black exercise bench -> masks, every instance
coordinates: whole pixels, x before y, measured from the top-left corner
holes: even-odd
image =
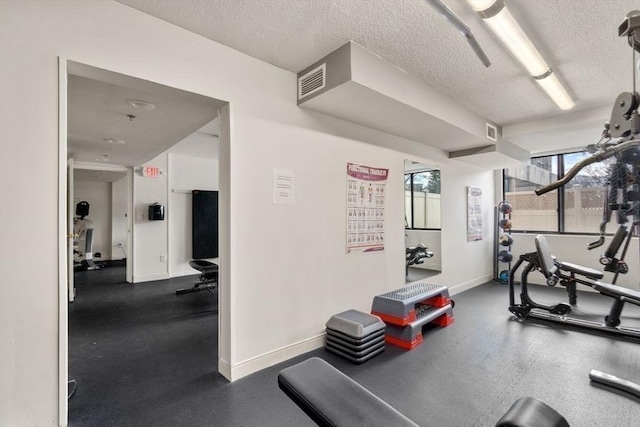
[[[314,357],[281,371],[278,376],[279,387],[314,421],[320,426],[356,426],[387,427],[418,426],[395,409],[322,359]]]
[[[334,427],[345,426],[389,427],[418,426],[412,421],[375,395],[322,359],[314,357],[282,370],[278,376],[279,387],[315,422],[320,426]],[[509,410],[495,426],[500,427],[569,427],[567,421],[555,410],[540,400],[530,397],[524,397],[515,402]]]
[[[202,290],[207,290],[212,293],[217,288],[218,280],[218,265],[209,261],[197,259],[189,262],[189,265],[200,272],[199,281],[189,288],[185,288],[176,290],[176,295],[201,291]]]

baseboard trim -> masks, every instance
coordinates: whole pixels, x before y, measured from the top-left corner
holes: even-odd
[[[219,372],[232,382],[256,372],[308,352],[324,346],[325,340],[325,332],[318,335],[282,348],[275,350],[230,366],[223,361],[219,359]]]
[[[231,367],[227,362],[222,359],[218,359],[218,372],[224,377],[228,380],[231,381]]]
[[[449,287],[449,291],[450,295],[454,295],[470,289],[485,283],[493,279],[491,274],[486,275],[454,286]]]
[[[169,273],[165,272],[161,273],[158,273],[146,275],[142,275],[134,276],[133,279],[133,283],[138,283],[159,280],[163,280],[168,279],[170,278]]]

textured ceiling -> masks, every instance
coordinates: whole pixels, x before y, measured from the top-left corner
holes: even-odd
[[[481,115],[503,126],[558,115],[562,113],[496,40],[464,0],[445,0],[446,4],[470,27],[493,63],[489,69],[482,65],[461,35],[423,0],[118,0],[122,3],[282,68],[296,73],[350,40],[354,41]],[[576,102],[575,111],[612,104],[619,92],[631,90],[632,77],[632,52],[626,41],[617,36],[617,27],[629,11],[640,7],[639,0],[505,0],[511,12],[567,87]]]
[[[84,169],[80,167],[74,169],[74,181],[82,181],[105,182],[115,182],[125,177],[127,173],[124,171],[96,170],[95,168]],[[89,165],[84,167],[90,167]]]
[[[223,103],[207,97],[91,67],[75,65],[68,78],[68,153],[75,161],[130,166],[139,166],[188,137],[192,136],[175,150],[187,153],[192,149],[199,154],[208,154],[199,147],[203,145],[213,147],[211,135],[201,134],[191,135],[202,127],[205,134],[216,133],[216,127],[207,124],[217,116],[217,110]],[[143,100],[155,104],[155,109],[148,111],[137,109],[128,104],[128,100]],[[106,139],[124,140],[126,144],[109,144]],[[132,121],[128,117],[128,113],[136,116]],[[205,157],[216,157],[215,151]],[[105,154],[109,158],[108,162],[103,161]],[[86,76],[72,74],[76,71]]]

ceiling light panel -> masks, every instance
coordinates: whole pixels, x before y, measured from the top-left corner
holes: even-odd
[[[483,19],[486,24],[510,52],[521,64],[560,109],[565,110],[572,109],[575,103],[539,52],[506,7],[504,0],[466,0],[471,6]]]
[[[484,19],[489,27],[516,58],[525,68],[531,76],[539,76],[548,71],[549,67],[540,54],[505,6],[501,11],[493,17]]]
[[[561,110],[569,110],[575,106],[575,103],[572,99],[555,74],[551,73],[550,75],[542,79],[536,79],[536,81],[548,95],[557,105]]]

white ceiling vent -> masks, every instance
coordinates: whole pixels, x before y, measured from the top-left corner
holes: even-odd
[[[326,63],[324,63],[298,78],[298,100],[302,99],[322,89],[326,86]]]

